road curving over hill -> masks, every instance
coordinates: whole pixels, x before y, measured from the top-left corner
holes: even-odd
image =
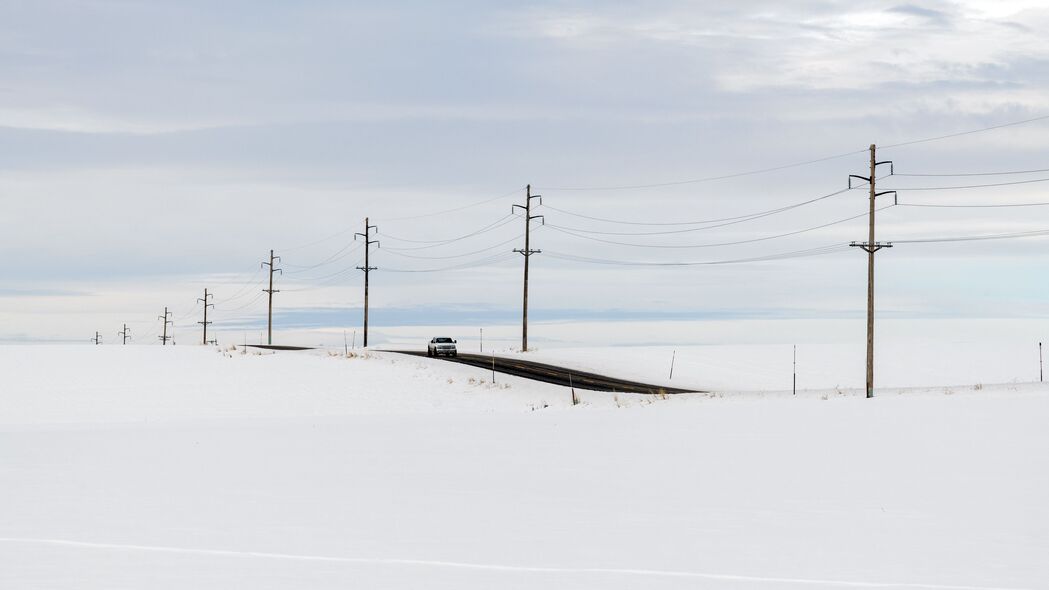
[[[441,360],[469,365],[488,370],[557,385],[596,391],[648,394],[652,395],[690,393],[695,391],[630,381],[522,359],[461,353],[455,357],[437,357]],[[389,350],[391,352],[415,356],[427,356],[426,352],[415,351]]]

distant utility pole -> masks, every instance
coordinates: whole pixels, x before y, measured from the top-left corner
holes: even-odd
[[[275,262],[280,260],[280,256],[274,256],[274,252],[271,248],[269,262],[262,262],[261,266],[269,266],[269,288],[262,290],[268,294],[268,329],[267,344],[272,346],[272,322],[273,300],[273,294],[280,291],[273,289],[273,277],[275,272],[280,272],[282,275],[282,269],[275,268]]]
[[[100,334],[97,330],[95,336],[92,340],[96,346],[101,344],[101,336]]]
[[[376,244],[381,248],[380,241],[371,239],[371,230],[374,229],[377,234],[377,226],[369,224],[369,218],[365,217],[365,233],[355,233],[354,240],[359,236],[364,238],[364,243],[365,257],[364,266],[358,266],[357,269],[364,272],[365,280],[363,332],[363,344],[364,348],[368,348],[369,297],[369,284],[370,272],[377,269],[371,266],[369,257],[371,244]]]
[[[542,219],[545,225],[545,217],[541,215],[531,215],[531,204],[533,199],[540,199],[539,203],[542,204],[541,195],[532,195],[530,183],[526,187],[526,203],[522,205],[514,204],[511,210],[515,211],[519,208],[524,209],[526,226],[524,249],[517,249],[513,251],[524,255],[523,301],[522,344],[522,352],[527,352],[528,348],[528,297],[529,263],[530,256],[541,252],[541,250],[534,250],[530,248],[530,232],[531,222],[535,219]]]
[[[1040,382],[1044,382],[1043,362],[1042,349],[1042,344],[1043,343],[1039,342],[1039,364]]]
[[[167,329],[169,324],[173,324],[173,321],[170,319],[172,314],[166,306],[164,309],[164,314],[157,317],[163,321],[163,334],[159,337],[162,341],[162,345],[166,345],[169,340],[173,340],[174,337],[168,336],[168,331]]]
[[[122,345],[126,345],[128,340],[130,336],[130,332],[129,329],[125,323],[121,332],[118,332],[118,336],[122,337]]]
[[[204,298],[198,298],[198,302],[203,302],[203,322],[197,322],[203,326],[203,332],[202,345],[208,345],[207,333],[208,325],[214,323],[207,320],[209,307],[214,307],[214,304],[209,302],[209,298],[213,298],[213,294],[209,294],[207,288],[204,289]]]
[[[862,248],[868,255],[868,286],[867,309],[867,346],[866,369],[866,398],[872,398],[874,393],[874,255],[879,249],[892,247],[891,243],[880,243],[875,241],[875,205],[876,197],[891,193],[895,195],[896,191],[890,191],[876,192],[876,170],[878,165],[890,164],[890,174],[892,174],[892,161],[876,161],[876,145],[871,143],[870,148],[870,177],[855,175],[849,175],[849,188],[851,188],[851,180],[855,178],[869,182],[869,240],[865,242],[851,242],[850,246]]]
[[[792,391],[792,395],[796,395],[796,345],[794,345],[793,350],[793,372]]]

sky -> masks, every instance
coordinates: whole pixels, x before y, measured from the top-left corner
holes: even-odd
[[[147,2],[132,0],[0,1],[0,243],[6,266],[0,285],[0,342],[85,341],[98,330],[109,344],[126,322],[138,343],[154,342],[165,306],[173,312],[179,334],[196,334],[204,288],[214,293],[213,328],[228,338],[265,326],[264,261],[272,248],[280,258],[275,310],[277,332],[359,329],[363,299],[362,248],[354,238],[369,218],[379,243],[370,256],[372,325],[512,325],[520,315],[524,219],[512,216],[530,184],[537,195],[531,246],[531,317],[537,324],[575,321],[811,318],[863,322],[866,302],[866,257],[847,243],[867,240],[867,186],[846,191],[849,174],[869,175],[869,144],[880,145],[878,189],[899,191],[878,198],[877,239],[896,243],[876,255],[879,318],[1044,318],[1049,312],[1049,237],[931,243],[906,241],[1047,231],[1049,165],[1049,7],[1042,1],[547,2]]]

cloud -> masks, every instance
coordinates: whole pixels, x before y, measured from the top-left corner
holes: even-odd
[[[180,3],[41,1],[14,5],[0,24],[0,153],[0,198],[6,203],[0,229],[9,245],[5,277],[13,289],[103,294],[56,310],[56,316],[103,309],[122,323],[126,312],[151,320],[166,305],[191,305],[205,285],[227,295],[244,286],[229,276],[251,276],[271,247],[299,268],[319,264],[346,245],[338,239],[287,253],[279,249],[357,227],[366,216],[380,220],[384,251],[376,252],[375,298],[390,309],[414,310],[422,294],[434,305],[460,304],[510,314],[519,300],[520,261],[446,273],[395,273],[441,266],[475,250],[513,247],[519,223],[466,240],[442,243],[505,217],[526,183],[541,187],[633,186],[725,175],[862,150],[866,146],[949,134],[1049,113],[1049,48],[1040,34],[1049,24],[1042,2],[919,2],[889,3],[812,0],[709,4],[669,0],[640,4],[587,1],[347,3],[330,1],[206,3],[194,0]],[[701,309],[860,309],[852,296],[866,276],[851,258],[699,270],[629,269],[575,264],[538,256],[534,269],[536,306],[579,315],[590,309],[638,314]],[[772,208],[836,190],[866,163],[863,155],[715,182],[610,191],[541,190],[548,206],[628,222],[614,225],[546,210],[548,223],[602,231],[636,232],[638,220],[669,224],[685,219],[729,217]],[[1043,123],[895,149],[890,155],[902,170],[943,172],[1041,168],[1049,144]],[[648,261],[718,259],[798,249],[864,237],[860,221],[751,246],[669,252],[576,239],[546,228],[533,236],[544,250],[594,258]],[[360,303],[359,276],[348,259],[282,278],[281,306],[352,308]],[[862,200],[839,199],[791,213],[677,238],[682,245],[753,238],[799,229],[863,212]],[[940,214],[957,231],[1010,224],[1008,216]],[[921,216],[887,215],[885,230],[914,236],[931,221]],[[1026,249],[986,245],[979,251],[1004,261]],[[482,200],[488,204],[430,218],[403,220],[417,213],[456,209]],[[973,199],[1034,198],[1029,192],[982,192]],[[943,258],[964,258],[976,249],[921,250]],[[672,238],[626,235],[619,242],[671,243]],[[392,247],[415,247],[426,259],[397,258]],[[7,315],[30,317],[9,293]],[[900,247],[894,258],[917,256]]]

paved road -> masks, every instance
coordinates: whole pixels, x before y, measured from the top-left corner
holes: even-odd
[[[563,386],[573,386],[579,389],[613,392],[652,394],[664,393],[669,394],[686,393],[691,391],[623,380],[596,374],[567,369],[563,367],[512,358],[505,358],[496,356],[494,360],[494,369],[498,372]],[[493,356],[460,353],[458,357],[438,357],[444,360],[465,364],[489,370],[493,369]],[[417,356],[426,356],[426,352],[406,351],[388,351]]]

